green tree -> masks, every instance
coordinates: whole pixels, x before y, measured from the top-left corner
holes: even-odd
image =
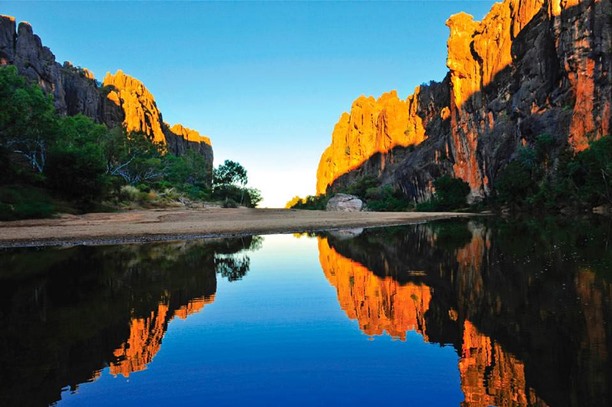
[[[244,186],[248,183],[247,171],[242,165],[237,162],[229,160],[225,160],[223,164],[219,165],[213,172],[213,181],[214,185],[229,185],[236,184]]]
[[[142,133],[131,133],[126,135],[124,131],[119,128],[107,133],[107,137],[103,142],[103,153],[106,164],[107,173],[112,176],[120,176],[127,184],[132,185],[157,181],[163,177],[165,173],[165,163],[162,158],[165,153],[164,146],[154,142],[150,136]]]
[[[544,154],[529,147],[518,149],[516,158],[512,161],[501,171],[497,177],[494,185],[496,193],[496,200],[502,204],[509,205],[514,208],[526,207],[537,192],[539,187],[539,183],[542,177],[542,170],[539,159],[545,156]]]
[[[261,194],[261,191],[255,188],[246,188],[245,191],[246,194],[244,203],[247,207],[252,208],[253,208],[257,207],[259,203],[263,200],[263,198]]]
[[[470,190],[469,184],[461,179],[452,177],[445,175],[434,181],[435,192],[434,196],[439,210],[447,210],[458,209],[467,206],[467,195],[469,194]]]
[[[204,157],[195,150],[189,149],[181,156],[176,156],[172,154],[166,154],[164,158],[166,162],[166,167],[165,180],[174,185],[186,185],[208,190],[211,184],[211,175]]]
[[[46,95],[37,85],[28,83],[25,78],[21,77],[14,66],[0,67],[0,153],[3,159],[8,160],[11,154],[18,154],[24,157],[32,168],[39,173],[43,172],[46,164],[48,148],[55,140],[57,136],[57,116],[50,96]]]
[[[262,198],[260,191],[253,188],[246,188],[248,181],[247,171],[240,163],[229,160],[225,160],[223,164],[219,165],[213,172],[213,198],[224,201],[224,205],[231,207],[240,204],[249,207],[255,207],[261,202]]]
[[[384,185],[386,186],[368,188],[365,194],[367,208],[372,211],[404,211],[410,208],[410,202],[403,196],[401,192],[395,189],[390,185]]]
[[[570,165],[570,171],[569,175],[576,190],[577,199],[584,205],[592,207],[604,204],[612,205],[612,139],[608,136],[591,143],[589,148],[577,154],[575,158]]]
[[[91,203],[103,197],[108,184],[102,143],[107,136],[109,130],[103,125],[97,124],[91,119],[82,115],[71,116],[59,119],[59,135],[55,145],[49,150],[49,158],[46,171],[48,186],[70,200],[77,201],[81,204]]]

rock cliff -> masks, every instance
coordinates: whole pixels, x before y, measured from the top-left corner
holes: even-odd
[[[450,71],[442,82],[421,86],[405,101],[395,100],[396,110],[388,109],[384,124],[379,119],[382,108],[374,109],[374,99],[358,98],[349,113],[343,114],[333,133],[331,145],[322,155],[317,175],[317,194],[338,190],[363,176],[375,176],[384,184],[392,184],[412,200],[421,201],[431,196],[433,179],[448,173],[469,183],[473,200],[488,196],[494,187],[496,176],[512,158],[519,146],[532,145],[540,134],[554,136],[557,152],[567,147],[577,151],[587,148],[589,141],[608,135],[610,131],[612,88],[611,66],[612,62],[612,4],[605,0],[506,0],[495,4],[481,22],[474,21],[472,16],[462,13],[450,17],[447,22],[449,30],[447,66]],[[386,137],[387,144],[379,145],[379,134],[410,135],[414,138]],[[368,110],[362,107],[369,100]]]
[[[354,101],[350,113],[344,113],[334,128],[332,138],[334,142],[324,151],[317,173],[317,191],[322,194],[330,182],[340,175],[357,168],[376,153],[388,153],[393,147],[400,146],[406,147],[422,142],[425,136],[421,118],[415,114],[414,96],[405,101],[399,99],[395,90],[384,94],[377,100],[372,97],[361,97]],[[386,164],[381,160],[381,168]]]
[[[34,34],[31,25],[25,22],[20,23],[17,28],[14,17],[0,16],[0,65],[12,64],[16,66],[20,74],[38,84],[47,92],[53,95],[55,107],[60,114],[65,115],[83,114],[110,127],[123,126],[127,131],[144,133],[152,137],[155,141],[166,145],[169,151],[178,155],[184,154],[188,149],[194,149],[203,155],[212,171],[213,153],[210,138],[199,135],[197,131],[185,128],[181,125],[170,126],[165,123],[153,96],[142,82],[119,71],[114,74],[108,73],[100,86],[90,71],[67,62],[62,65],[58,63],[49,48],[43,46],[40,37]]]

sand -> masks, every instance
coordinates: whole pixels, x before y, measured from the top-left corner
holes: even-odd
[[[232,209],[216,208],[182,209],[136,210],[117,213],[93,213],[82,215],[63,215],[58,218],[50,219],[0,222],[0,247],[20,247],[56,245],[63,246],[86,244],[108,244],[186,239],[253,234],[266,234],[308,232],[332,229],[355,228],[409,224],[444,218],[471,216],[471,214],[449,213],[384,212],[336,212],[281,209],[254,209],[240,208]]]

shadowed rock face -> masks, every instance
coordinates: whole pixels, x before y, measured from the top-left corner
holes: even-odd
[[[354,103],[350,113],[342,116],[333,133],[331,145],[322,155],[317,176],[317,192],[335,191],[363,176],[375,176],[384,184],[394,184],[410,198],[419,201],[429,198],[432,192],[432,180],[446,173],[469,182],[472,199],[489,195],[499,172],[513,156],[519,146],[532,144],[538,135],[547,133],[555,137],[560,150],[569,145],[575,152],[585,149],[590,141],[610,134],[612,79],[610,75],[612,60],[612,5],[606,0],[565,1],[555,0],[507,0],[494,5],[488,15],[479,23],[463,12],[450,17],[447,23],[450,30],[447,63],[450,72],[442,82],[419,87],[406,101],[410,109],[396,109],[394,118],[386,117],[386,121],[394,123],[394,134],[416,134],[415,147],[406,150],[406,139],[390,138],[390,142],[381,148],[376,144],[377,136],[385,126],[373,126],[362,108],[364,97]],[[346,131],[347,122],[354,126]],[[370,147],[364,151],[363,144]]]
[[[54,54],[48,48],[43,46],[40,37],[34,34],[32,28],[28,23],[22,22],[17,29],[14,17],[0,16],[0,65],[14,64],[20,73],[39,85],[47,92],[53,95],[55,107],[60,114],[67,115],[83,114],[109,127],[124,126],[127,131],[144,133],[152,137],[156,142],[165,144],[170,152],[180,155],[189,149],[194,149],[203,155],[212,170],[213,153],[210,138],[199,135],[197,131],[186,128],[179,124],[171,127],[165,123],[153,96],[140,81],[120,71],[114,74],[106,74],[102,88],[98,86],[92,73],[86,69],[74,66],[69,61],[61,65],[56,62]]]

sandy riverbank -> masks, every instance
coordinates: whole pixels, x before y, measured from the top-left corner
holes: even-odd
[[[365,227],[408,224],[443,218],[470,216],[470,214],[447,213],[381,212],[335,212],[277,209],[238,209],[204,208],[198,209],[139,210],[117,213],[94,213],[77,216],[65,215],[55,219],[30,220],[7,222],[0,222],[0,247],[90,244],[106,244],[130,242],[141,242],[161,240],[178,240],[196,238],[250,234],[290,233],[331,229]]]

